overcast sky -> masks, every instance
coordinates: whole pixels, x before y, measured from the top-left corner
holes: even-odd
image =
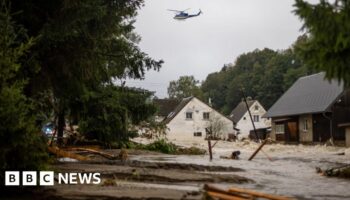
[[[156,92],[156,96],[162,98],[167,97],[167,87],[170,80],[177,80],[180,76],[187,75],[192,75],[197,79],[202,81],[206,78],[208,74],[218,71],[222,68],[224,64],[233,63],[240,54],[251,51],[255,49],[270,48],[275,50],[288,48],[297,38],[301,34],[300,29],[302,25],[301,21],[292,13],[294,0],[145,0],[145,6],[140,10],[135,25],[136,31],[142,38],[139,47],[150,56],[155,59],[163,59],[165,62],[159,72],[151,71],[147,72],[145,80],[141,81],[131,80],[126,81],[127,85],[131,86],[140,87]],[[184,10],[190,7],[189,14],[196,13],[201,9],[203,13],[201,16],[192,18],[182,21],[173,19],[174,13],[167,10],[168,9]]]

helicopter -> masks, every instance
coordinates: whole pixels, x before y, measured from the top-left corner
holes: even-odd
[[[184,11],[174,10],[169,9],[167,10],[172,11],[176,13],[176,16],[175,14],[174,19],[180,20],[184,20],[189,18],[199,16],[202,12],[200,9],[199,12],[196,14],[189,14],[186,12],[184,12],[190,9],[189,7],[188,9],[182,10]]]

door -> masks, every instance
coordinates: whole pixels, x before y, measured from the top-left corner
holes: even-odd
[[[298,129],[297,122],[288,122],[287,127],[288,125],[289,141],[293,142],[297,142],[298,140]]]

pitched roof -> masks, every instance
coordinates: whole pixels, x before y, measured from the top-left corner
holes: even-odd
[[[230,116],[235,123],[237,123],[243,116],[247,111],[247,109],[246,105],[244,101],[241,101],[232,111],[230,114]],[[247,103],[249,108],[253,105],[256,100],[247,100]]]
[[[299,78],[278,100],[268,111],[264,117],[273,117],[288,116],[304,114],[317,113],[328,111],[331,105],[340,97],[344,90],[343,84],[339,82],[334,80],[330,81],[325,80],[325,75],[323,72],[316,74]]]
[[[168,123],[185,107],[194,97],[191,96],[191,97],[184,98],[169,114],[164,120],[163,122],[167,124]]]
[[[180,102],[180,100],[174,99],[154,99],[153,102],[158,108],[157,114],[158,116],[167,117],[170,113],[171,112],[177,107]]]

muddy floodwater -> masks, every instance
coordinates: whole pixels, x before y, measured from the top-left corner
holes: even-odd
[[[251,182],[239,184],[215,183],[219,186],[224,187],[234,186],[252,189],[264,192],[285,195],[294,197],[298,199],[350,199],[350,180],[346,179],[326,177],[316,173],[315,167],[319,167],[324,170],[330,168],[350,164],[350,148],[325,146],[321,145],[312,146],[298,145],[288,145],[274,144],[266,145],[263,149],[252,161],[247,161],[258,145],[250,142],[242,143],[219,142],[215,147],[213,151],[214,155],[214,159],[209,161],[208,155],[198,156],[174,155],[175,156],[163,155],[155,155],[135,156],[131,158],[135,160],[149,162],[189,163],[202,165],[232,167],[244,169],[244,171],[228,172],[205,172],[208,173],[233,174],[242,176],[254,180],[254,183]],[[228,156],[233,150],[241,150],[240,160],[234,160],[220,159],[220,156]],[[207,147],[205,143],[201,144],[186,144],[188,147],[194,145],[203,148]],[[346,155],[337,155],[344,153]]]

